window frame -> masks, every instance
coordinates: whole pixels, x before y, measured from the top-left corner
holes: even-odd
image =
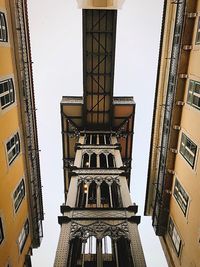
[[[200,45],[200,16],[198,16],[197,28],[196,35],[195,43],[196,45]]]
[[[0,81],[0,86],[2,83],[2,89],[3,87],[2,93],[0,90],[0,105],[2,110],[6,109],[8,107],[14,103],[15,103],[15,94],[14,83],[12,78],[8,78]],[[3,98],[6,103],[2,105],[2,102]],[[7,87],[6,90],[5,89],[5,87]],[[5,91],[3,91],[4,89]],[[8,100],[6,99],[8,98]],[[7,100],[7,103],[6,101]]]
[[[8,162],[9,167],[14,161],[20,153],[20,137],[18,132],[17,132],[11,136],[6,142],[6,150]],[[13,152],[16,148],[16,151],[11,158],[9,158],[10,156],[8,155],[12,154],[12,150]],[[12,146],[8,149],[8,143],[11,142]],[[12,140],[14,137],[14,142],[12,145]]]
[[[188,91],[187,100],[187,104],[188,104],[193,107],[199,110],[200,110],[200,92],[199,95],[197,91],[196,93],[195,90],[197,87],[198,85],[200,89],[200,82],[198,81],[193,80],[189,80]],[[199,106],[195,104],[194,100],[195,98],[195,97],[199,99]]]
[[[13,193],[13,205],[14,211],[16,214],[19,209],[21,205],[24,198],[25,198],[26,193],[25,182],[23,177],[20,182],[18,184],[16,188]],[[14,195],[17,194],[17,196]]]
[[[183,158],[187,161],[190,166],[194,169],[196,159],[197,151],[198,147],[197,146],[186,134],[182,132],[180,143],[180,146],[179,151]],[[190,143],[190,145],[194,146],[195,150],[194,152],[190,149],[191,148],[187,146],[187,143]],[[192,163],[188,157],[188,155],[192,156]]]
[[[22,253],[23,250],[27,239],[29,234],[29,229],[30,229],[29,225],[29,221],[27,218],[20,233],[17,240],[20,253]]]
[[[0,43],[7,43],[8,41],[8,31],[6,17],[5,12],[0,11],[0,33],[1,31],[0,39]]]
[[[178,230],[177,229],[177,228],[172,218],[170,217],[169,216],[168,227],[168,234],[171,240],[174,247],[176,253],[179,258],[181,250],[182,246],[182,242],[183,243]]]
[[[175,179],[173,192],[173,195],[175,199],[182,211],[184,215],[185,217],[186,215],[188,210],[189,204],[189,197],[187,193],[177,178],[176,176]]]
[[[0,245],[1,245],[5,237],[3,226],[2,217],[0,217]]]

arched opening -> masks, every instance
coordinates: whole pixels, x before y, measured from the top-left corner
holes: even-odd
[[[102,254],[112,254],[112,241],[110,237],[109,236],[105,236],[102,240]]]
[[[100,161],[100,168],[107,168],[107,164],[106,155],[102,153],[99,155]]]
[[[134,267],[131,252],[130,243],[128,239],[124,237],[120,237],[117,241],[117,245],[118,263],[119,265],[117,266],[122,267],[126,266],[129,267]]]
[[[106,134],[106,144],[110,144],[110,135],[108,134]]]
[[[117,267],[116,260],[115,250],[113,244],[112,240],[109,236],[105,236],[102,240],[102,257],[103,267]]]
[[[97,156],[94,152],[91,156],[90,163],[90,167],[92,168],[96,168],[97,166]]]
[[[78,264],[81,262],[82,256],[82,244],[81,240],[77,237],[76,238],[71,240],[70,243],[69,254],[67,266],[70,267],[77,267],[81,266]]]
[[[99,134],[99,143],[100,145],[104,145],[105,144],[104,135],[103,134]]]
[[[89,168],[89,156],[86,152],[83,156],[82,161],[82,167],[85,168]]]
[[[90,236],[87,240],[85,247],[85,254],[94,254],[92,255],[96,254],[96,237],[94,236]]]
[[[88,207],[96,207],[97,205],[97,186],[95,182],[94,181],[90,184],[89,188],[88,201]]]
[[[114,181],[111,186],[112,200],[112,202],[113,208],[117,208],[122,207],[122,202],[120,188],[118,184]]]
[[[80,184],[78,189],[77,200],[76,202],[78,207],[83,208],[86,206],[86,200],[88,192],[88,188],[87,184],[84,183],[84,182],[80,182],[82,183]]]
[[[90,145],[90,134],[86,134],[85,141],[86,144],[89,145]]]
[[[89,236],[87,239],[87,241],[82,243],[82,253],[81,251],[82,257],[80,258],[82,258],[79,266],[90,267],[96,266],[97,257],[96,256],[96,244],[97,242],[96,237],[92,236]]]
[[[114,157],[110,152],[108,155],[108,162],[109,168],[114,168],[115,166]]]
[[[106,182],[102,182],[101,187],[100,185],[101,200],[101,207],[110,207],[110,198],[109,187],[107,183]]]
[[[97,143],[97,136],[98,135],[94,134],[92,136],[92,145],[96,145]]]

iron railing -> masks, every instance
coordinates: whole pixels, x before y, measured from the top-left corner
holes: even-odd
[[[165,178],[167,172],[166,167],[167,156],[169,149],[170,127],[171,123],[173,108],[176,92],[177,75],[179,59],[180,55],[182,30],[184,23],[185,6],[186,0],[182,0],[173,3],[177,5],[175,22],[171,56],[170,61],[170,67],[168,81],[166,100],[163,106],[165,108],[164,115],[162,133],[162,137],[160,149],[159,170],[158,169],[156,188],[156,193],[153,214],[153,225],[157,235],[161,235],[165,234],[167,227],[167,222],[169,211],[169,201],[165,198],[164,200]]]

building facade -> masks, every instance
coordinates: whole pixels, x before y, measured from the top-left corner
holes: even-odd
[[[43,213],[38,146],[35,108],[33,87],[30,46],[29,37],[28,25],[27,4],[25,0],[17,0],[13,1],[5,0],[0,0],[0,266],[5,267],[16,267],[31,266],[30,256],[32,252],[32,248],[37,248],[40,244],[42,236],[42,227]]]
[[[139,235],[138,228],[140,217],[136,215],[137,207],[131,200],[129,191],[133,132],[135,107],[133,97],[113,97],[113,88],[115,44],[117,12],[116,8],[119,1],[79,1],[80,7],[84,8],[82,12],[83,16],[83,97],[63,97],[61,104],[61,111],[63,154],[65,202],[61,207],[62,216],[58,218],[61,228],[59,240],[55,258],[54,267],[96,266],[101,267],[109,266],[118,267],[142,267],[146,266]]]
[[[145,209],[145,215],[151,215],[155,232],[159,237],[168,262],[169,266],[198,267],[200,263],[200,211],[199,207],[200,197],[200,161],[199,157],[200,139],[200,24],[200,0],[184,0],[182,1],[165,1],[164,8],[157,79],[152,130],[146,198]]]

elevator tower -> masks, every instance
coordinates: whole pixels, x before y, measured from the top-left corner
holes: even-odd
[[[117,10],[121,1],[78,1],[82,8],[83,22],[83,97],[63,97],[61,103],[62,140],[63,144],[64,182],[65,204],[61,206],[61,215],[58,219],[61,229],[55,260],[54,267],[130,267],[146,267],[139,236],[138,227],[141,217],[136,215],[137,207],[131,200],[129,191],[133,132],[135,105],[133,97],[113,97],[114,68]]]

